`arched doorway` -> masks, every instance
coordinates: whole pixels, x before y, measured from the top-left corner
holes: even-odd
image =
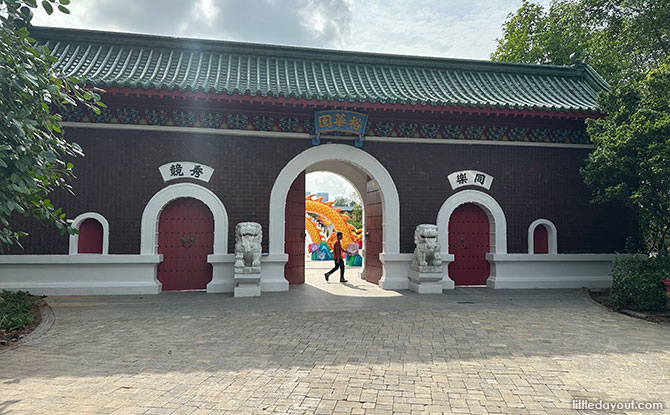
[[[289,205],[294,186],[292,187],[287,200],[286,217],[287,228],[286,239],[286,251],[289,255],[289,262],[286,267],[285,277],[291,284],[314,283],[315,279],[307,280],[308,276],[322,280],[324,273],[334,267],[332,247],[335,242],[337,233],[342,232],[341,246],[347,254],[345,260],[346,267],[345,278],[354,283],[359,279],[365,279],[365,253],[362,247],[364,237],[362,232],[365,209],[365,192],[360,192],[361,183],[364,188],[368,179],[367,174],[343,162],[323,162],[309,167],[305,172],[305,198],[298,200],[299,204]],[[302,235],[302,239],[295,239],[303,249],[297,255],[289,251],[289,225],[292,205],[296,212],[295,217],[302,220],[297,229]],[[289,266],[293,261],[304,261],[304,270]],[[302,175],[296,180],[301,180]]]
[[[479,207],[472,203],[465,203],[456,208],[449,219],[449,252],[454,256],[454,260],[449,263],[449,275],[456,285],[485,285],[490,273],[490,267],[485,255],[489,252],[489,219],[485,212]]]
[[[408,283],[407,274],[386,272],[386,263],[378,257],[390,256],[389,262],[399,256],[399,199],[396,187],[390,175],[380,162],[364,151],[349,145],[327,144],[308,149],[295,157],[283,168],[276,180],[271,193],[270,205],[269,244],[272,270],[265,271],[261,284],[263,291],[279,291],[288,289],[288,281],[285,277],[284,265],[289,262],[286,240],[287,230],[286,226],[289,220],[297,225],[299,221],[291,219],[287,216],[287,208],[290,204],[289,193],[296,199],[300,191],[291,192],[291,187],[301,187],[294,181],[313,166],[323,167],[323,162],[334,162],[346,164],[349,168],[361,173],[364,178],[363,183],[374,182],[378,189],[379,207],[379,235],[372,235],[366,228],[364,231],[379,240],[379,253],[373,259],[374,253],[366,252],[366,267],[375,258],[380,265],[378,275],[379,285],[385,289],[407,289]],[[346,176],[339,168],[336,173]],[[298,214],[291,214],[292,218],[297,219]],[[368,207],[366,202],[366,221]],[[304,224],[301,231],[304,236]],[[291,265],[295,268],[295,263],[291,261]]]
[[[234,262],[234,256],[228,254],[228,217],[227,212],[222,202],[211,190],[194,183],[178,183],[163,188],[153,195],[146,205],[142,215],[141,228],[140,251],[141,255],[153,255],[158,254],[158,244],[159,222],[162,212],[172,201],[184,198],[196,199],[204,204],[213,217],[213,244],[209,261],[213,266],[212,274],[213,278],[207,288],[208,292],[232,292],[234,285],[232,270],[232,262]],[[184,243],[190,244],[190,236],[188,236]]]
[[[212,265],[207,262],[207,256],[213,252],[214,234],[214,219],[212,213],[204,203],[194,198],[180,198],[170,202],[161,213],[158,228],[158,253],[163,255],[163,261],[158,265],[157,278],[162,284],[163,290],[198,290],[205,289],[212,278]]]
[[[463,190],[452,195],[444,202],[438,213],[437,219],[438,231],[438,237],[441,247],[443,258],[452,258],[451,249],[452,238],[450,232],[450,224],[452,216],[461,205],[472,204],[481,210],[487,218],[488,228],[488,249],[487,253],[496,254],[507,254],[507,231],[506,218],[502,208],[492,196],[483,192],[475,190]],[[445,267],[443,281],[443,289],[449,289],[454,288],[455,282],[451,275],[451,267]],[[455,242],[460,242],[460,238],[457,238]],[[493,277],[493,272],[490,273],[491,277]],[[481,220],[483,223],[483,216]]]

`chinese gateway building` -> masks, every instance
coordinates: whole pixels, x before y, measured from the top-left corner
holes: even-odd
[[[561,67],[377,54],[78,30],[35,28],[32,34],[52,50],[59,71],[106,90],[102,100],[109,106],[98,115],[78,107],[63,114],[67,140],[77,142],[87,155],[75,161],[74,195],[52,194],[55,205],[64,207],[80,234],[62,238],[55,229],[19,218],[14,225],[31,233],[23,241],[25,248],[0,257],[0,288],[29,290],[35,294],[110,294],[157,293],[162,290],[205,289],[209,292],[232,292],[235,284],[233,275],[235,224],[248,221],[261,223],[263,232],[260,291],[282,291],[304,282],[305,234],[305,173],[330,170],[348,179],[364,197],[363,278],[386,289],[408,289],[416,225],[437,224],[444,268],[440,283],[445,290],[458,285],[487,285],[492,288],[568,288],[609,286],[612,260],[636,227],[628,211],[615,204],[593,205],[579,170],[592,147],[585,132],[585,119],[601,117],[595,96],[608,85],[587,65]]]

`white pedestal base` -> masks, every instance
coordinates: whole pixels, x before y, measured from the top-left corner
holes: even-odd
[[[408,288],[412,291],[421,294],[442,294],[443,287],[442,284],[442,279],[443,275],[442,272],[420,272],[416,270],[410,269],[408,273]]]
[[[212,264],[212,281],[207,286],[207,293],[225,293],[234,292],[234,288],[236,285],[234,277],[234,271],[233,264],[235,259],[233,254],[210,254],[208,257],[208,263]]]
[[[256,297],[261,295],[261,290],[259,284],[240,284],[234,288],[234,297]]]
[[[250,274],[241,274],[235,273],[234,277],[236,285],[234,289],[234,297],[253,297],[261,295],[261,290],[260,283],[261,275],[260,273]]]

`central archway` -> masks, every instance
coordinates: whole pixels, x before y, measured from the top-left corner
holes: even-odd
[[[370,154],[358,148],[352,146],[339,144],[326,144],[308,149],[299,154],[286,164],[279,174],[272,188],[270,200],[269,241],[269,253],[272,258],[285,258],[285,209],[288,192],[293,182],[301,173],[315,164],[330,161],[336,161],[345,163],[363,171],[378,184],[382,199],[382,211],[384,220],[382,224],[382,249],[383,255],[398,255],[400,245],[399,236],[400,229],[399,198],[397,189],[390,174],[382,164]],[[263,275],[262,287],[268,287],[264,291],[288,290],[288,283],[284,278],[282,265],[281,271],[278,266],[272,273]],[[389,289],[407,289],[407,275],[389,275],[384,265],[383,276],[379,283],[382,288]]]

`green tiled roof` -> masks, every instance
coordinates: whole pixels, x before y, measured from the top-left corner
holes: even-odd
[[[596,94],[609,86],[587,65],[568,67],[503,63],[484,61],[419,57],[326,50],[221,41],[201,40],[82,30],[45,28],[31,28],[33,35],[41,42],[46,43],[58,60],[58,68],[64,75],[85,78],[89,84],[105,88],[114,87],[171,91],[184,91],[339,102],[524,109],[582,112],[597,112]]]

